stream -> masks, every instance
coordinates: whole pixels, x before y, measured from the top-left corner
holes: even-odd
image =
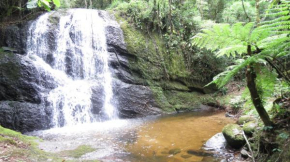
[[[234,122],[230,118],[226,118],[223,112],[209,112],[194,112],[160,116],[154,116],[137,119],[110,120],[110,121],[85,124],[60,128],[55,128],[47,130],[28,133],[30,135],[38,136],[44,140],[40,143],[39,147],[45,151],[49,152],[56,153],[66,150],[72,150],[82,145],[88,145],[97,150],[86,154],[77,159],[71,160],[100,160],[106,162],[116,161],[125,162],[138,162],[171,162],[188,161],[192,162],[203,161],[211,162],[215,161],[219,161],[224,158],[221,154],[209,153],[203,149],[205,142],[217,133],[221,131],[224,125]]]

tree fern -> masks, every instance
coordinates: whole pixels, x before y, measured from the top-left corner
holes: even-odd
[[[271,56],[275,59],[277,57],[282,57],[290,54],[290,5],[290,1],[288,0],[283,0],[285,1],[281,1],[281,4],[273,6],[270,11],[269,11],[267,16],[270,17],[275,18],[267,21],[265,21],[261,24],[261,28],[270,31],[271,37],[268,38],[263,41],[262,48],[264,48],[265,49],[261,52],[264,54],[273,55]]]
[[[263,42],[261,41],[268,37],[270,33],[269,30],[271,29],[263,28],[254,28],[254,23],[248,23],[244,25],[241,23],[237,23],[231,26],[227,24],[217,24],[211,29],[204,30],[200,33],[193,37],[193,44],[201,48],[206,48],[212,50],[218,50],[217,55],[219,57],[225,55],[230,56],[234,56],[234,58],[236,54],[242,55],[247,53],[247,46],[249,45],[253,46],[253,50]]]

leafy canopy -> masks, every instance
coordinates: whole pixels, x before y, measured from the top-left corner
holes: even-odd
[[[53,3],[56,7],[60,7],[60,0],[30,0],[27,4],[27,8],[30,9],[37,8],[37,6],[39,7],[43,7],[48,11],[52,10],[51,9],[51,7],[50,3],[53,2]]]
[[[200,33],[199,33],[192,38],[192,43],[197,46],[201,48],[205,48],[213,51],[217,51],[216,55],[219,57],[224,56],[232,57],[236,57],[236,55],[242,56],[241,59],[236,60],[236,65],[231,66],[225,71],[216,76],[213,81],[208,84],[215,83],[220,87],[221,87],[228,83],[232,77],[245,67],[250,64],[257,63],[266,63],[265,58],[275,59],[273,58],[289,55],[290,45],[290,27],[289,29],[290,21],[290,1],[282,1],[282,4],[273,7],[267,15],[274,17],[268,21],[264,21],[259,27],[255,27],[255,24],[251,22],[244,25],[241,23],[237,23],[233,25],[225,24],[218,24],[214,25],[212,29],[205,29]],[[247,55],[247,48],[250,47],[253,55]]]

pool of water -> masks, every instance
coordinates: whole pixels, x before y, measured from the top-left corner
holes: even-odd
[[[192,162],[203,161],[217,161],[220,159],[213,154],[206,153],[202,148],[205,142],[214,135],[222,130],[223,126],[233,122],[230,118],[226,118],[223,112],[189,112],[171,115],[146,117],[141,119],[116,120],[99,123],[95,123],[83,125],[77,125],[72,127],[56,128],[48,130],[32,132],[28,134],[38,136],[44,139],[39,146],[43,150],[56,153],[65,150],[72,150],[81,145],[89,145],[97,150],[83,155],[79,160],[92,160],[97,159],[103,161],[110,161],[149,162],[171,162],[188,161]]]

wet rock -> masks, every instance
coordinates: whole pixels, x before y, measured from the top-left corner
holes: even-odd
[[[220,151],[221,149],[225,149],[226,145],[226,140],[223,135],[222,133],[218,133],[212,137],[205,143],[204,148],[205,150],[212,151]]]
[[[258,125],[256,121],[252,121],[245,123],[243,126],[243,130],[247,136],[248,135],[251,136],[256,129]]]
[[[245,115],[243,116],[242,116],[239,118],[237,123],[240,125],[244,124],[250,121],[256,121],[256,120],[253,116]]]
[[[119,112],[119,116],[122,118],[128,118],[141,117],[149,115],[154,115],[162,113],[162,112],[157,105],[154,99],[152,92],[149,87],[140,85],[136,85],[128,84],[115,80],[114,83],[113,92],[114,90],[114,96],[118,102],[117,107]]]
[[[246,158],[250,157],[249,156],[248,152],[244,149],[242,149],[240,153],[241,153],[241,157]]]
[[[37,69],[29,59],[23,56],[15,54],[8,54],[2,53],[0,61],[0,101],[10,100],[11,101],[19,101],[23,102],[24,101],[39,104],[41,101],[41,93],[50,89],[55,88],[54,79],[39,69]]]
[[[123,33],[119,25],[117,24],[111,24],[105,28],[106,32],[107,44],[111,46],[115,46],[113,47],[121,49],[126,49],[126,44],[125,46],[124,40]]]
[[[242,134],[243,132],[242,128],[239,125],[235,124],[230,124],[226,125],[223,129],[222,132],[228,144],[232,147],[236,149],[240,148],[245,144],[245,140]]]
[[[177,148],[169,150],[169,154],[175,155],[180,153],[181,151],[181,149]]]
[[[21,54],[25,54],[26,52],[27,33],[29,26],[30,22],[25,22],[27,23],[22,23],[17,25],[13,25],[6,27],[5,31],[5,36],[4,41],[5,39],[5,45],[11,48],[12,48],[16,49],[17,53]]]
[[[100,114],[102,113],[102,109],[104,104],[105,97],[104,92],[104,88],[101,86],[95,86],[93,87],[92,88],[92,94],[91,98],[92,106],[92,113],[95,114]]]
[[[187,150],[187,153],[192,155],[199,156],[212,156],[215,154],[211,152],[208,152],[200,150],[195,150],[189,149],[191,150]]]
[[[111,73],[112,71],[113,75],[114,76],[123,82],[131,84],[136,84],[137,82],[136,83],[135,79],[131,73],[129,66],[128,58],[124,56],[118,54],[118,52],[110,52],[109,55],[109,66],[112,67]]]
[[[182,158],[187,159],[191,157],[192,157],[192,155],[184,154],[186,155],[181,155]]]
[[[46,104],[44,97],[46,97],[43,95],[56,87],[55,81],[52,76],[40,68],[36,68],[32,62],[30,58],[20,55],[14,54],[1,53],[0,66],[0,124],[6,127],[23,132],[49,128],[50,126],[51,110],[50,105]]]
[[[0,125],[4,126],[4,127],[8,128],[22,132],[27,132],[37,130],[50,128],[51,126],[50,122],[51,124],[52,109],[48,108],[41,104],[35,104],[23,102],[11,101],[4,101],[0,102]]]

